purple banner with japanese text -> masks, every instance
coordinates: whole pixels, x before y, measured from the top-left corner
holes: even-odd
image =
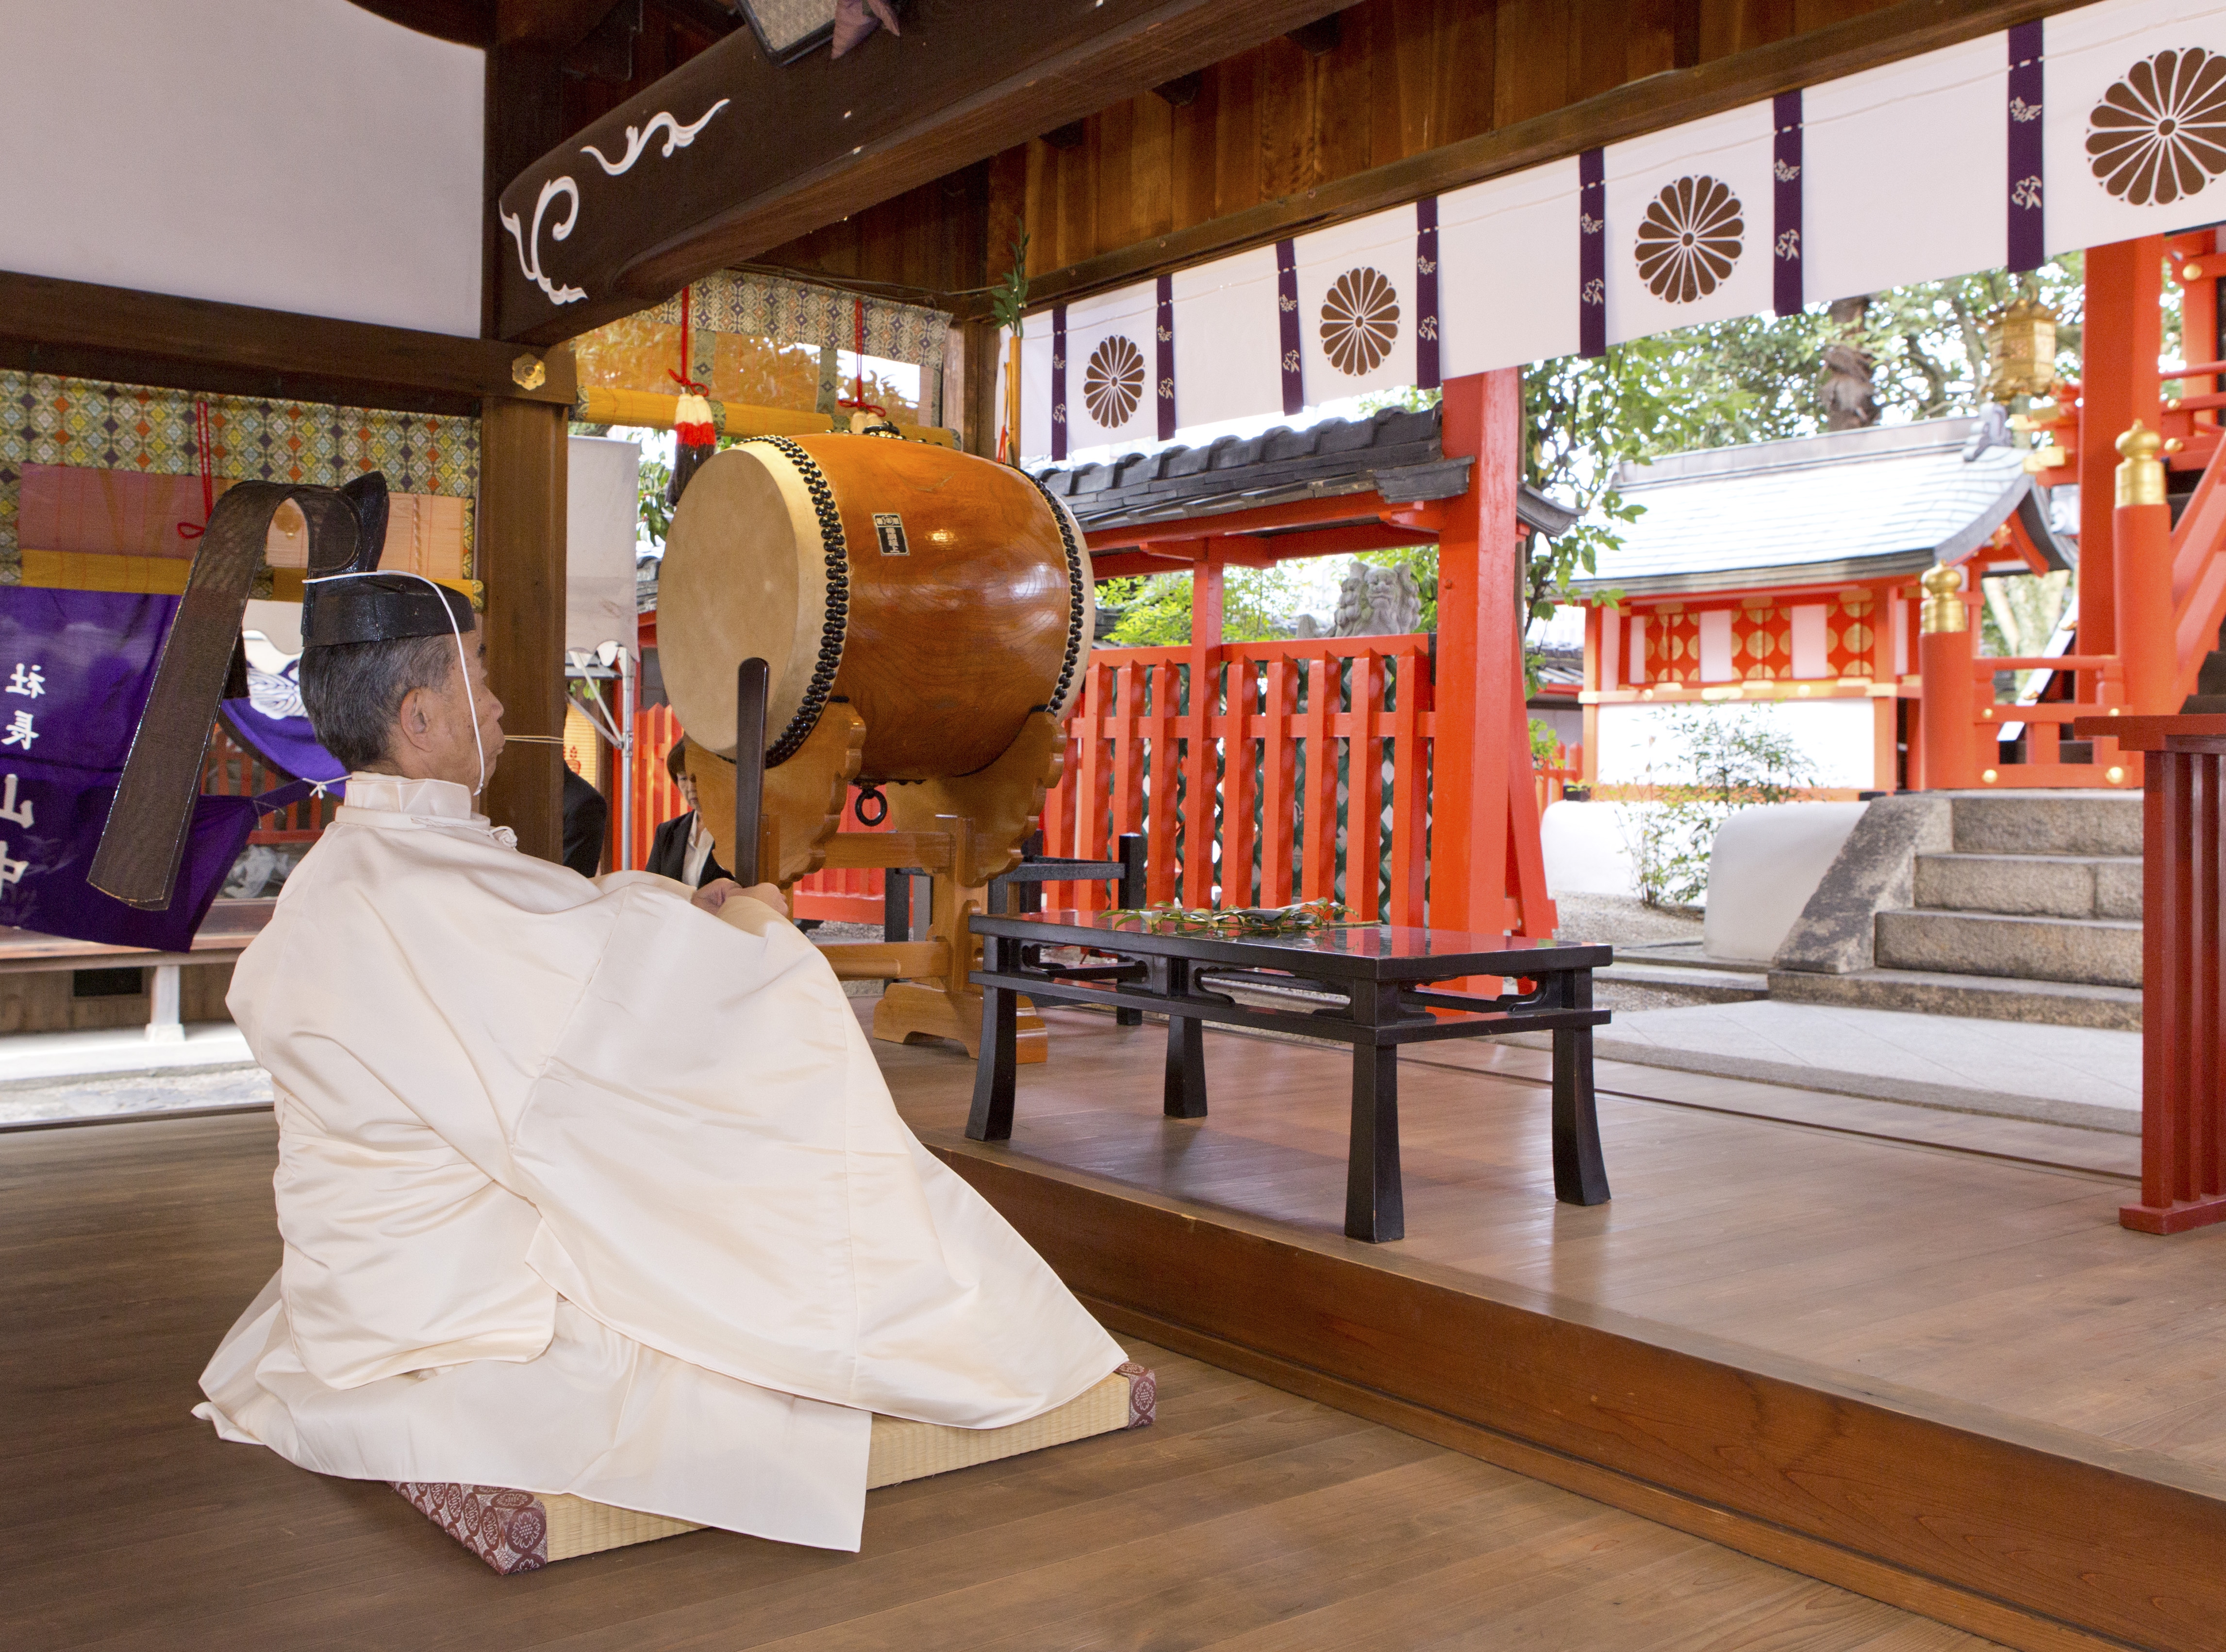
[[[185,950],[252,827],[258,810],[252,798],[204,797],[198,802],[172,905],[163,912],[137,911],[89,886],[86,880],[178,600],[173,596],[20,587],[0,588],[0,923],[65,937],[173,951]]]

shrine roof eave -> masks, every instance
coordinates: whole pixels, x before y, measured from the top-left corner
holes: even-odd
[[[1473,461],[1466,456],[1447,457],[1442,448],[1441,414],[1433,410],[1384,409],[1365,419],[1326,421],[1299,430],[1280,426],[1256,435],[1120,455],[1108,462],[1046,467],[1037,478],[1091,534],[1212,518],[1301,500],[1374,494],[1383,506],[1412,506],[1466,493]],[[1516,513],[1525,526],[1550,537],[1574,524],[1578,514],[1525,485],[1518,489]]]
[[[1917,549],[1893,555],[1839,558],[1764,569],[1728,569],[1612,580],[1574,581],[1571,588],[1580,600],[1593,604],[1612,594],[1638,598],[1762,594],[1790,588],[1855,584],[1913,575],[1931,566],[1937,558],[1930,549]]]
[[[1938,562],[1970,564],[1978,575],[2032,571],[2020,556],[1986,556],[1996,530],[2014,518],[2017,528],[2053,571],[2076,568],[2077,544],[2053,533],[2046,509],[2029,478],[2020,478],[1999,516],[1991,511],[1938,546],[1763,568],[1732,569],[1574,581],[1571,588],[1580,601],[1596,602],[1611,592],[1629,598],[1770,593],[1797,588],[1871,582],[1911,576]]]

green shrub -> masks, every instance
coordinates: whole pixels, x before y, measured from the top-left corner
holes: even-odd
[[[1652,749],[1665,752],[1662,761],[1650,760],[1644,774],[1654,801],[1632,804],[1625,826],[1644,900],[1649,905],[1695,905],[1707,893],[1709,860],[1715,830],[1733,813],[1752,806],[1790,801],[1814,777],[1814,766],[1766,706],[1686,708],[1666,718]]]

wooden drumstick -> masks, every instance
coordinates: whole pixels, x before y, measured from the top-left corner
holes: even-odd
[[[746,889],[763,880],[766,869],[759,867],[765,765],[766,707],[769,687],[769,666],[763,658],[752,657],[741,663],[737,673],[734,860],[733,876]]]

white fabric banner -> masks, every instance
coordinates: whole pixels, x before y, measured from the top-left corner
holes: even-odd
[[[2045,20],[2045,245],[2051,253],[2197,226],[2226,218],[2226,10],[2215,0],[2114,0]]]
[[[2109,0],[1804,90],[1778,111],[1766,100],[1605,149],[1603,202],[1606,340],[1771,311],[1778,270],[1811,303],[2007,266],[2030,267],[2047,254],[2226,219],[2226,3],[2219,0]],[[1409,204],[1294,240],[1293,314],[1286,317],[1274,245],[1171,276],[1174,423],[1180,432],[1418,381],[1418,209]],[[1448,193],[1437,200],[1436,318],[1442,376],[1463,376],[1578,352],[1585,265],[1583,157],[1571,156]],[[1157,434],[1156,283],[1148,281],[1070,308],[1065,391],[1070,450],[1154,441]],[[1026,349],[1023,453],[1050,454],[1051,317],[1031,316]]]
[[[1179,425],[1188,428],[1275,412],[1282,405],[1278,355],[1280,344],[1275,255],[1269,245],[1173,275],[1175,395]]]
[[[1052,318],[1049,311],[1027,316],[1021,344],[1021,429],[1014,434],[1021,457],[1032,461],[1047,458],[1051,452]],[[1011,335],[1008,330],[1000,330],[997,419],[1002,429],[1008,403]]]
[[[1114,442],[1152,442],[1158,437],[1154,334],[1156,286],[1148,282],[1072,304],[1066,313],[1064,385],[1068,453]]]
[[[1579,239],[1577,231],[1580,162],[1572,156],[1450,193],[1439,199],[1441,324],[1444,376],[1456,377],[1574,353],[1578,348]]]
[[[1771,105],[1765,101],[1606,149],[1607,338],[1612,343],[1698,323],[1740,317],[1769,309],[1771,303],[1772,123]]]
[[[1416,213],[1411,204],[1296,238],[1295,247],[1304,400],[1309,407],[1370,391],[1402,387],[1415,383]]]
[[[1809,302],[1824,302],[2001,266],[2005,257],[2007,42],[2000,33],[1805,90],[1803,95],[1803,284]]]
[[[568,440],[565,649],[593,652],[607,641],[620,642],[633,653],[638,644],[635,593],[640,448],[633,442],[575,435]]]

